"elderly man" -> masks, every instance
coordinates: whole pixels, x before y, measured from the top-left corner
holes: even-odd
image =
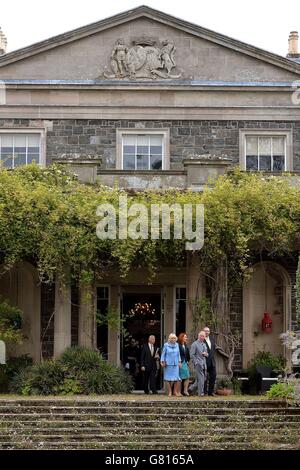
[[[197,387],[199,396],[204,396],[204,387],[206,375],[206,357],[208,356],[207,347],[205,343],[205,338],[206,336],[204,331],[200,331],[198,336],[198,340],[194,341],[191,347],[190,352],[190,356],[195,370],[196,378],[195,383],[190,386],[190,391],[193,392]]]
[[[204,331],[206,336],[205,339],[205,343],[207,347],[208,352],[208,356],[206,357],[207,373],[204,389],[204,392],[210,396],[214,396],[214,390],[216,377],[216,373],[215,352],[218,349],[214,338],[210,336],[210,330],[208,326],[205,326]]]

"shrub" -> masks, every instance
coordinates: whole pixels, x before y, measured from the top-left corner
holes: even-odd
[[[231,381],[230,377],[222,377],[217,379],[217,389],[222,389],[224,388],[231,389],[233,388],[232,379]]]
[[[254,376],[256,372],[256,366],[262,365],[271,367],[274,372],[278,374],[283,372],[285,368],[286,364],[286,359],[281,355],[274,356],[269,352],[259,351],[253,358],[249,365],[248,372],[250,376]]]
[[[279,382],[277,383],[272,385],[270,389],[266,394],[268,398],[272,399],[273,398],[280,398],[293,399],[295,395],[294,386],[292,383],[284,382]]]
[[[20,393],[24,395],[63,395],[86,394],[102,394],[127,393],[132,390],[132,379],[124,370],[104,360],[99,352],[79,347],[72,347],[67,349],[57,361],[48,361],[22,370],[14,376],[11,383],[10,390],[16,393]]]
[[[5,365],[0,366],[0,393],[4,393],[9,391],[9,384],[13,378],[15,374],[20,373],[20,371],[32,366],[33,362],[32,358],[28,354],[17,357],[13,357],[8,359]]]

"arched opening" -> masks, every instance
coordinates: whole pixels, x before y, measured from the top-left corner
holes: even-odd
[[[266,351],[274,355],[284,354],[288,360],[289,358],[288,352],[282,345],[279,335],[283,332],[290,328],[291,318],[291,283],[289,275],[283,267],[276,263],[267,261],[258,263],[253,267],[253,272],[250,279],[245,284],[243,290],[243,367],[246,368],[249,362],[258,351]],[[265,311],[268,311],[272,320],[272,333],[263,332],[261,322]]]
[[[24,337],[22,344],[10,344],[7,348],[7,353],[8,357],[15,357],[25,354],[29,354],[35,362],[40,360],[40,285],[38,275],[36,270],[30,263],[22,262],[17,265],[9,271],[2,274],[0,272],[0,296],[7,299],[12,305],[17,306],[23,311],[22,330]]]

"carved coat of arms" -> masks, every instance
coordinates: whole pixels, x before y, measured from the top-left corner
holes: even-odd
[[[159,77],[165,79],[176,79],[181,77],[181,72],[176,74],[171,72],[176,66],[174,55],[176,50],[173,41],[167,39],[162,41],[160,46],[156,46],[156,40],[143,37],[132,41],[133,45],[131,47],[126,45],[124,39],[120,38],[117,41],[112,50],[110,60],[110,72],[106,66],[102,77],[109,79],[117,79],[124,78],[135,79],[142,78],[155,79]]]

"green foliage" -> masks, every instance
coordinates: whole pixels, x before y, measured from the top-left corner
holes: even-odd
[[[54,361],[47,361],[22,370],[14,376],[11,383],[10,390],[16,393],[20,393],[24,395],[57,395],[129,393],[132,389],[132,381],[130,375],[126,373],[123,369],[116,366],[105,361],[99,352],[80,347],[72,347],[65,350],[58,360]]]
[[[253,358],[250,363],[248,370],[249,376],[255,376],[256,366],[262,365],[263,366],[267,366],[271,367],[274,372],[278,374],[283,372],[285,368],[286,364],[286,359],[281,355],[274,356],[270,352],[262,351],[258,351]]]
[[[229,389],[233,389],[233,385],[232,381],[230,377],[221,377],[217,379],[216,384],[217,389],[225,389],[223,388]]]
[[[27,396],[30,395],[50,395],[54,394],[54,389],[64,382],[64,372],[61,364],[55,361],[46,361],[38,364],[35,364],[31,367],[21,370],[21,372],[15,375],[10,386],[10,391]]]
[[[9,388],[9,384],[13,378],[15,374],[19,373],[21,370],[25,369],[33,364],[32,358],[28,354],[17,357],[12,357],[7,360],[6,364],[0,365],[0,393],[8,392]]]
[[[54,390],[55,394],[60,395],[75,395],[80,394],[83,392],[82,387],[80,383],[77,379],[70,377],[68,378],[66,377],[61,385],[57,386],[55,386],[53,390]]]
[[[0,299],[0,340],[1,340],[7,343],[20,343],[22,340],[21,326],[22,318],[22,311],[18,307],[12,306],[9,303],[6,299]]]
[[[41,279],[52,280],[57,273],[63,273],[64,267],[61,260],[70,267],[73,275],[85,279],[95,274],[100,276],[108,268],[117,267],[124,277],[133,269],[140,266],[148,267],[149,277],[153,276],[158,265],[172,263],[181,266],[185,261],[185,240],[141,240],[100,240],[96,235],[96,226],[99,219],[95,212],[100,203],[111,203],[119,217],[119,195],[125,195],[124,191],[99,185],[86,185],[79,182],[75,177],[60,166],[55,165],[45,168],[32,164],[12,171],[0,169],[0,261],[8,269],[17,262],[28,259],[36,261]],[[151,190],[139,192],[128,196],[128,206],[134,203],[144,203],[149,210],[150,204],[175,203],[181,205],[203,203],[205,207],[205,244],[201,251],[201,262],[206,271],[213,270],[224,258],[228,260],[228,274],[233,283],[241,279],[252,253],[259,251],[271,251],[273,255],[284,255],[293,251],[300,227],[300,201],[298,189],[290,185],[287,177],[266,177],[260,174],[248,174],[236,170],[216,180],[213,189],[206,189],[203,193],[170,189],[157,191]]]
[[[241,382],[235,377],[233,377],[231,381],[232,382],[232,386],[234,394],[235,395],[241,395],[242,393],[242,389]]]
[[[294,397],[294,386],[292,383],[284,382],[279,382],[277,383],[272,385],[270,389],[266,394],[268,398],[272,399],[273,398],[280,398],[293,399]]]

